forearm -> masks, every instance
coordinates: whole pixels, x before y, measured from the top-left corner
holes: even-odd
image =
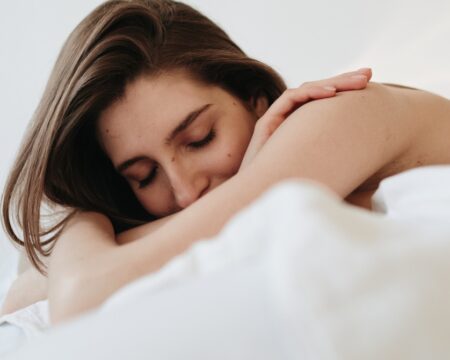
[[[273,172],[267,166],[264,159],[258,159],[274,149],[262,149],[261,154],[243,170],[202,197],[154,231],[150,232],[137,241],[128,242],[124,245],[107,248],[93,256],[86,259],[70,272],[71,276],[61,277],[54,284],[55,293],[51,298],[50,306],[52,323],[58,323],[90,309],[98,306],[118,289],[137,278],[155,271],[159,269],[174,257],[186,250],[193,242],[216,235],[227,221],[240,210],[249,204],[272,185],[280,180],[288,178],[291,172],[286,170]],[[293,113],[278,130],[277,135],[291,121],[298,120]],[[266,146],[273,148],[271,138]],[[279,158],[281,154],[275,154]]]
[[[186,250],[193,242],[216,235],[230,218],[253,201],[266,190],[279,181],[294,177],[309,178],[325,185],[342,197],[345,195],[397,153],[404,150],[406,139],[386,144],[386,139],[392,138],[394,134],[406,134],[412,130],[411,121],[404,125],[397,118],[410,118],[413,114],[398,110],[383,92],[376,90],[374,95],[369,92],[348,98],[325,100],[321,106],[313,105],[303,107],[291,115],[248,167],[198,200],[154,231],[140,239],[121,246],[115,246],[87,259],[78,265],[79,272],[67,299],[77,298],[60,313],[62,319],[99,305],[117,289],[139,277],[157,270],[175,256]],[[352,114],[347,112],[351,106]],[[348,160],[353,156],[353,161]]]
[[[259,192],[242,191],[242,186],[245,182],[242,176],[236,176],[231,179],[206,195],[195,203],[179,213],[153,232],[149,233],[142,238],[113,248],[85,261],[77,276],[69,278],[59,277],[59,281],[53,283],[53,294],[51,294],[51,323],[57,324],[99,306],[109,297],[120,288],[141,276],[157,271],[169,261],[186,250],[195,241],[217,234],[229,218],[256,197]],[[227,204],[230,194],[237,200]],[[247,187],[252,184],[247,183]]]
[[[64,272],[50,268],[50,290],[49,294],[50,318],[52,324],[57,324],[79,314],[101,305],[105,299],[114,293],[117,289],[138,277],[156,270],[163,264],[182,251],[174,248],[168,242],[160,241],[151,241],[145,258],[126,259],[121,251],[118,259],[114,258],[117,254],[108,247],[90,249],[94,255],[91,262],[80,259],[80,266],[65,269]],[[83,224],[85,220],[81,219],[67,228],[60,237],[68,238],[63,241],[73,242],[81,238],[88,238],[94,236],[103,243],[108,244],[117,249],[123,249],[134,243],[159,236],[155,234],[161,227],[183,215],[183,211],[131,229],[115,235],[110,231],[101,231],[93,233]],[[112,226],[109,220],[96,212],[95,217],[101,217]],[[140,260],[144,260],[146,265],[137,267]],[[90,218],[89,213],[81,216]],[[96,218],[91,220],[96,222]]]
[[[142,238],[152,233],[158,229],[166,223],[172,219],[177,216],[176,212],[175,214],[170,215],[150,222],[133,228],[116,235],[116,241],[119,245],[123,245],[134,241]]]

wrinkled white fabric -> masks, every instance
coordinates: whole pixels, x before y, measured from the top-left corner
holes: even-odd
[[[38,335],[47,329],[50,325],[49,320],[48,303],[47,299],[33,304],[27,307],[12,313],[4,315],[0,317],[0,325],[6,323],[14,325],[22,329],[28,340]]]
[[[32,354],[39,359],[72,359],[88,357],[119,359],[132,353],[134,358],[183,359],[193,356],[197,359],[255,358],[262,359],[400,359],[449,358],[450,286],[447,278],[450,268],[450,166],[436,166],[415,169],[384,180],[372,199],[378,214],[347,205],[321,186],[305,181],[286,181],[272,188],[253,204],[236,215],[216,238],[197,243],[158,272],[141,278],[121,289],[106,302],[101,309],[48,333],[46,337],[33,342],[16,353],[13,359],[24,359]]]

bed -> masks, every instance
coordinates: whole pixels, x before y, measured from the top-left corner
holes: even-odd
[[[450,284],[447,279],[450,268],[450,222],[447,217],[450,212],[450,166],[431,166],[414,169],[384,180],[373,197],[374,213],[344,203],[321,185],[302,180],[287,180],[271,188],[256,201],[233,218],[215,238],[200,241],[154,274],[144,276],[119,290],[100,307],[68,323],[33,333],[24,346],[10,353],[6,359],[61,359],[98,358],[121,359],[132,354],[133,359],[178,359],[185,358],[208,359],[252,358],[265,359],[361,359],[397,358],[423,359],[433,352],[433,358],[447,358],[450,352],[447,336],[450,326]],[[43,301],[40,312],[45,313],[46,306]]]
[[[0,319],[0,358],[11,359],[120,359],[128,357],[135,359],[231,359],[380,359],[438,359],[450,357],[450,347],[447,340],[450,329],[450,286],[447,282],[450,232],[450,166],[435,166],[416,169],[384,180],[373,197],[374,213],[343,204],[320,185],[304,181],[287,181],[272,188],[253,204],[234,217],[217,237],[200,242],[156,273],[141,278],[119,290],[98,309],[60,327],[51,327],[48,318],[48,303],[43,301]],[[422,3],[398,0],[393,2],[380,2],[380,10],[390,10],[365,42],[348,39],[357,48],[349,58],[341,55],[334,68],[312,67],[310,74],[328,75],[364,66],[373,66],[375,81],[398,83],[428,90],[450,98],[450,48],[444,45],[450,37],[448,21],[449,5],[442,1],[431,2],[426,9]],[[17,275],[18,255],[4,244],[0,265],[0,304],[8,287]],[[311,80],[306,73],[294,75],[281,63],[281,72],[293,82]],[[302,51],[312,51],[318,46],[312,41],[303,39]],[[328,32],[328,42],[340,42],[339,35]],[[328,56],[325,50],[313,56]],[[350,7],[357,2],[342,4]]]

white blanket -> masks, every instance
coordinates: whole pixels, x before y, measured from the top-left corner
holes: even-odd
[[[197,243],[158,272],[139,279],[118,291],[101,308],[71,323],[54,329],[18,351],[12,359],[58,359],[101,358],[120,359],[133,353],[133,358],[184,359],[227,359],[231,358],[286,359],[409,359],[450,358],[450,310],[448,305],[450,297],[450,166],[435,166],[415,169],[384,180],[374,196],[374,206],[380,213],[369,212],[343,203],[323,187],[304,181],[287,181],[276,186],[232,219],[216,238]]]

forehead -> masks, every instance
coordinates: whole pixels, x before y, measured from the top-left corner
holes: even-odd
[[[161,143],[171,130],[193,109],[204,104],[217,100],[218,92],[214,91],[214,87],[196,80],[185,72],[177,71],[154,76],[142,76],[126,86],[123,97],[113,103],[100,114],[97,124],[97,135],[108,156],[114,160],[119,160],[136,149],[142,148],[143,143]]]
[[[205,98],[209,98],[211,94],[210,88],[213,87],[196,80],[184,72],[179,71],[162,74],[157,76],[142,76],[126,86],[123,96],[112,104],[101,113],[98,122],[98,130],[104,130],[109,129],[109,133],[116,126],[123,123],[130,125],[132,120],[145,120],[145,123],[153,122],[181,113],[187,108]],[[167,121],[160,121],[161,125]]]

